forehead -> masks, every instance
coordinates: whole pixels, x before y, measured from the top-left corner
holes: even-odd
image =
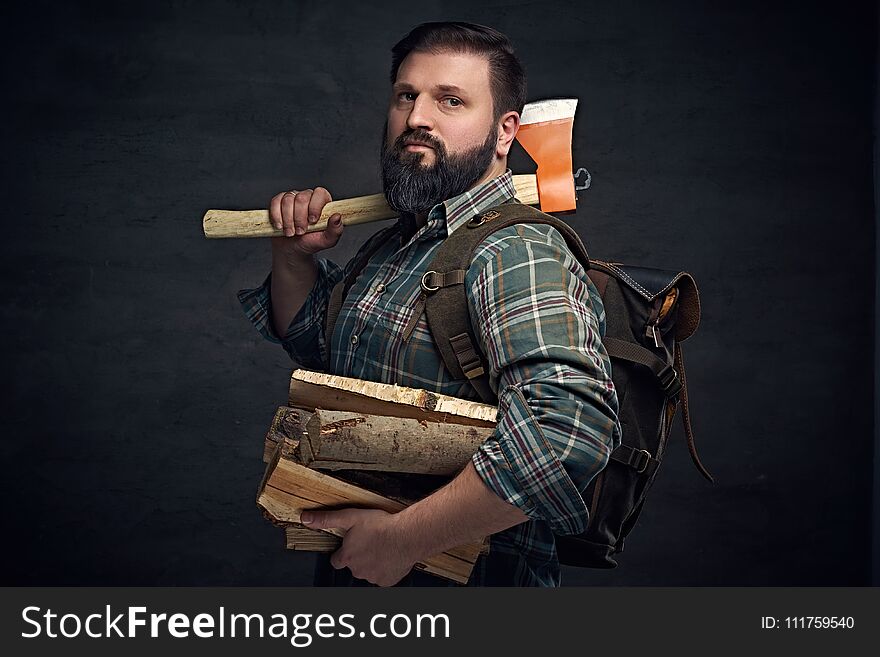
[[[411,52],[403,61],[398,70],[394,89],[409,88],[424,90],[436,89],[475,96],[490,95],[489,64],[485,57],[468,53],[454,52],[428,53],[424,52]]]

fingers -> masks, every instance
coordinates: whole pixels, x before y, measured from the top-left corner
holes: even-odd
[[[283,229],[282,206],[282,198],[286,195],[293,195],[297,193],[294,191],[289,192],[285,191],[274,196],[271,200],[269,206],[269,210],[270,220],[274,228],[279,229]]]
[[[351,527],[353,520],[352,516],[346,510],[328,511],[322,511],[308,510],[302,512],[300,520],[302,524],[314,529],[329,529],[333,528],[347,530]]]
[[[305,234],[308,223],[308,208],[312,194],[312,190],[306,190],[303,192],[297,193],[294,199],[294,212],[293,221],[296,235],[301,235]]]
[[[330,558],[330,562],[333,568],[338,570],[346,567],[349,565],[349,561],[348,557],[344,553],[343,548],[340,548],[333,553]]]
[[[332,200],[329,191],[322,187],[317,187],[312,195],[308,205],[307,218],[308,225],[316,223],[320,217],[324,206]]]
[[[333,528],[347,530],[352,526],[353,518],[348,514],[346,510],[330,511],[324,511],[306,510],[301,513],[300,522],[304,525],[312,529],[329,529]],[[331,565],[336,569],[340,569],[348,566],[348,557],[344,550],[345,546],[343,541],[343,546],[332,554],[330,558]]]
[[[328,190],[322,187],[318,187],[313,190],[291,191],[279,193],[271,199],[269,207],[270,221],[275,228],[283,230],[285,236],[304,235],[308,226],[318,221],[325,205],[333,199]]]
[[[323,249],[334,247],[341,237],[344,227],[342,220],[341,214],[335,213],[328,218],[326,229],[320,233],[323,243],[321,247]]]
[[[287,192],[282,194],[281,199],[281,208],[282,228],[285,236],[291,236],[295,233],[294,212],[296,198],[303,194],[307,194],[310,190],[306,190],[302,192]]]

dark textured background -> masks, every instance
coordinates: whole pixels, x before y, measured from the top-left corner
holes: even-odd
[[[685,347],[698,447],[718,484],[704,482],[691,464],[679,427],[644,514],[614,571],[565,571],[567,584],[668,585],[862,585],[871,583],[871,528],[875,239],[872,188],[872,130],[876,16],[870,3],[684,2],[445,2],[325,2],[161,2],[94,5],[32,3],[3,11],[3,211],[0,268],[4,384],[1,422],[4,584],[288,585],[310,583],[312,556],[284,552],[281,533],[262,518],[254,503],[265,430],[276,406],[284,402],[291,363],[280,347],[262,340],[241,313],[235,292],[260,283],[270,267],[267,241],[207,241],[199,223],[206,208],[257,209],[279,190],[323,184],[340,197],[379,192],[375,161],[385,108],[390,46],[418,21],[458,19],[490,24],[510,35],[529,74],[529,97],[579,96],[574,165],[588,167],[594,179],[571,220],[595,257],[691,271],[700,285],[704,321]],[[351,228],[330,256],[342,264],[378,225]],[[529,170],[521,154],[514,167]]]

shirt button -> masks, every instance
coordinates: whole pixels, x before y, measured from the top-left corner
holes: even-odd
[[[385,289],[385,285],[380,283],[376,287],[376,291],[379,295],[383,293]]]
[[[357,345],[359,340],[357,335],[352,335],[350,339],[351,344],[353,345]]]

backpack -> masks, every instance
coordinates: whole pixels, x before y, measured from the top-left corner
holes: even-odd
[[[613,383],[617,392],[622,433],[622,443],[614,449],[605,468],[594,478],[582,494],[589,513],[588,527],[579,535],[555,536],[560,564],[596,568],[616,568],[615,554],[623,551],[624,543],[640,514],[663,457],[674,416],[680,404],[688,448],[695,466],[710,481],[715,481],[697,456],[690,419],[681,343],[695,332],[701,315],[697,287],[691,274],[589,259],[581,239],[566,222],[512,199],[470,219],[443,241],[421,282],[427,323],[447,368],[457,378],[467,378],[485,403],[499,403],[488,383],[489,367],[471,327],[464,280],[477,246],[496,230],[518,223],[547,223],[557,229],[600,293],[606,312],[606,331],[602,341],[611,360]],[[361,253],[347,276],[332,290],[324,326],[328,351],[334,325],[347,291],[374,252],[398,226],[390,226],[374,241],[375,248]]]

